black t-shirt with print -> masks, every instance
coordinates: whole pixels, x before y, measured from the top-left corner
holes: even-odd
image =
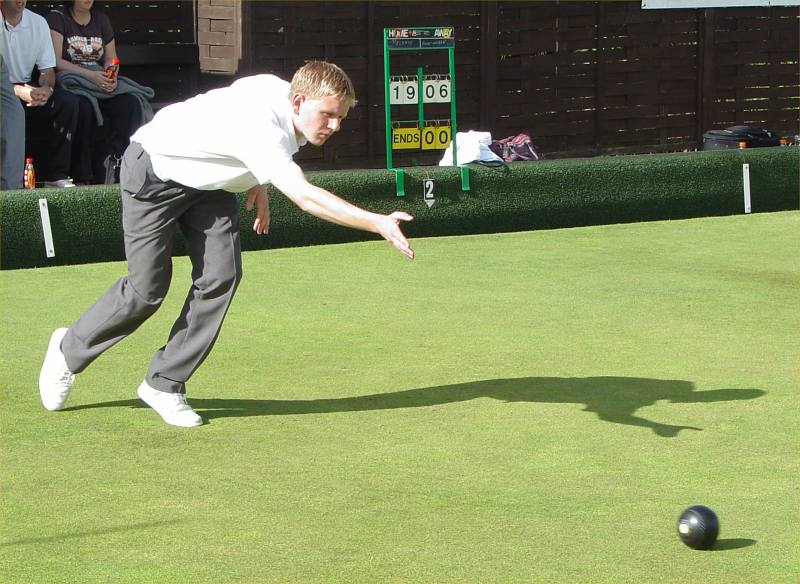
[[[50,29],[63,35],[62,56],[65,60],[81,65],[96,63],[102,66],[105,46],[114,39],[114,33],[108,16],[103,12],[93,8],[90,13],[91,18],[88,24],[82,25],[76,22],[72,17],[68,8],[53,9],[46,17]]]

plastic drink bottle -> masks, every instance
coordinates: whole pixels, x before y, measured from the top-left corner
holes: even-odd
[[[31,189],[35,188],[35,171],[33,163],[33,159],[30,157],[25,158],[25,163],[23,177],[23,189]]]
[[[106,67],[104,74],[108,79],[113,79],[117,74],[119,67],[120,62],[118,58],[114,57],[111,64]]]

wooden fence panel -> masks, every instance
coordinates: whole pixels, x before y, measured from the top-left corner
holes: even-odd
[[[108,15],[115,33],[115,42],[121,62],[120,73],[154,89],[156,102],[163,104],[188,98],[196,92],[198,84],[195,25],[195,9],[193,0],[152,0],[146,3],[108,0],[94,3]],[[26,7],[44,16],[55,7],[62,6],[63,2],[51,1],[29,1]],[[196,48],[194,52],[186,50],[187,46]]]
[[[95,6],[103,10],[109,17],[114,28],[117,44],[174,44],[195,42],[194,4],[193,0],[152,0],[146,3],[108,0],[95,2]],[[54,8],[63,6],[63,2],[56,1],[32,0],[27,3],[26,7],[37,13],[44,15]]]
[[[364,52],[365,39],[363,33],[366,11],[362,2],[304,2],[292,3],[265,1],[251,3],[245,17],[252,21],[251,35],[246,50],[252,54],[245,70],[250,73],[270,73],[289,80],[296,69],[306,61],[316,59],[333,61],[349,72],[360,99],[366,83],[367,56]],[[295,158],[307,168],[335,166],[344,158],[353,158],[349,166],[357,166],[354,160],[367,158],[365,144],[367,132],[363,107],[355,107],[340,131],[324,148],[304,148]]]
[[[766,9],[741,8],[715,11],[714,27],[715,66],[713,73],[712,117],[714,128],[721,128],[736,124],[744,124],[760,126],[798,133],[797,123],[800,94],[798,87],[798,74],[799,62],[797,11],[776,8]]]
[[[487,130],[500,137],[523,131],[532,134],[543,151],[553,157],[606,153],[675,150],[700,147],[704,130],[744,123],[763,126],[785,134],[800,134],[800,73],[798,67],[799,10],[790,8],[642,10],[639,0],[616,2],[521,1],[517,0],[433,3],[410,1],[358,2],[252,2],[251,72],[271,72],[287,78],[306,59],[323,58],[335,61],[352,75],[360,101],[340,133],[322,150],[303,152],[299,157],[308,168],[343,166],[382,166],[385,154],[382,35],[383,27],[454,26],[456,37],[456,93],[459,130]],[[421,64],[427,73],[446,70],[446,52],[392,54],[392,74],[413,74]],[[435,164],[442,152],[394,152],[395,164]],[[415,119],[406,106],[393,109],[393,119]],[[447,116],[446,110],[426,105],[426,117]]]
[[[641,10],[641,1],[487,0],[458,2],[306,0],[297,1],[245,0],[242,7],[242,59],[237,76],[269,72],[287,79],[308,59],[326,59],[341,65],[352,77],[359,100],[339,133],[323,149],[305,148],[297,156],[305,168],[384,166],[385,156],[382,32],[385,27],[454,26],[456,38],[456,94],[459,130],[487,130],[500,137],[523,131],[530,133],[548,157],[688,149],[701,146],[703,131],[738,124],[762,126],[787,135],[800,134],[800,9],[787,7],[662,10]],[[123,71],[157,90],[157,100],[174,101],[194,92],[231,83],[233,77],[200,75],[196,63],[185,63],[185,50],[169,53],[167,47],[196,47],[196,9],[194,0],[153,0],[147,3],[107,0],[97,2],[112,18],[123,58]],[[419,65],[427,74],[447,71],[446,52],[392,54],[392,74],[414,74]],[[442,152],[394,153],[398,164],[436,164]],[[448,107],[426,103],[426,118],[448,117]],[[27,4],[41,14],[60,2],[31,1]],[[415,119],[414,107],[392,111],[395,119]],[[142,47],[159,47],[156,53]]]

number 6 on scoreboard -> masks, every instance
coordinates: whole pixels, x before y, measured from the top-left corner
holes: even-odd
[[[446,79],[439,82],[436,94],[437,100],[441,103],[450,102],[450,80]]]

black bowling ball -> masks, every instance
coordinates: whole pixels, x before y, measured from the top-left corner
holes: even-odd
[[[682,512],[679,518],[678,525],[678,534],[683,543],[693,549],[704,550],[711,548],[716,540],[719,532],[719,522],[715,513],[708,507],[701,505],[695,505],[689,507]]]

